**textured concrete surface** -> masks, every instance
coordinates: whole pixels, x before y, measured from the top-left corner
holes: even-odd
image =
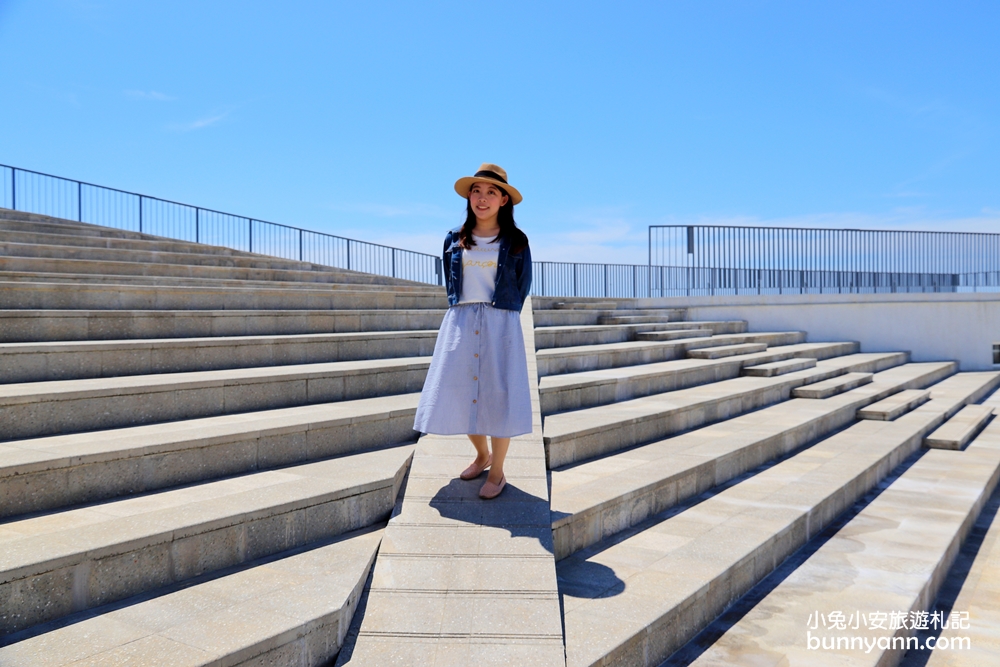
[[[995,408],[991,405],[969,405],[964,408],[939,428],[924,439],[924,446],[929,448],[948,449],[962,449],[982,428],[994,413]]]
[[[972,374],[944,379],[934,401],[894,422],[863,421],[723,491],[682,512],[593,554],[586,550],[559,563],[559,577],[563,600],[568,665],[638,664],[654,667],[694,636],[696,632],[863,495],[920,446],[923,436],[977,394],[995,386],[997,378]]]
[[[377,550],[382,533],[381,529],[348,536],[329,545],[258,565],[163,595],[130,604],[0,649],[0,663],[7,667],[104,667],[218,666],[240,664],[320,665],[334,658],[342,645]]]
[[[1000,425],[989,428],[963,452],[929,451],[916,462],[797,569],[693,663],[697,666],[747,664],[778,664],[812,666],[839,665],[871,666],[897,663],[905,651],[877,646],[870,651],[857,645],[823,648],[822,641],[842,636],[877,642],[882,638],[908,637],[912,628],[892,628],[887,617],[883,628],[873,627],[877,616],[930,610],[940,584],[970,526],[995,487],[1000,470]],[[975,616],[969,607],[955,605],[955,612],[969,612],[968,623],[984,641],[971,655],[965,651],[936,651],[941,657],[939,664],[955,664],[948,658],[959,658],[967,664],[994,665],[997,657],[987,641],[997,632],[989,617]],[[836,612],[865,619],[858,629],[841,629],[826,625]],[[916,422],[926,410],[919,409],[893,423]],[[810,635],[819,642],[819,648],[809,648]],[[950,636],[972,634],[958,628]],[[819,627],[810,629],[810,616]]]

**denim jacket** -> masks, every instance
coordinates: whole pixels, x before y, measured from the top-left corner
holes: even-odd
[[[511,255],[509,239],[501,239],[498,260],[496,280],[493,298],[491,305],[496,308],[520,311],[530,291],[531,277],[531,263],[530,248],[526,247],[519,253]],[[443,265],[445,276],[445,283],[450,307],[457,305],[461,296],[462,274],[462,249],[459,245],[461,228],[455,228],[446,235],[443,251]]]

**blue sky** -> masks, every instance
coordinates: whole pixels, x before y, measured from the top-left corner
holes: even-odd
[[[0,162],[254,217],[436,254],[445,230],[461,222],[464,207],[451,185],[486,160],[503,165],[526,198],[516,212],[538,259],[645,263],[647,225],[704,223],[1000,231],[1000,53],[1000,4],[993,2],[379,2],[297,2],[0,0]]]

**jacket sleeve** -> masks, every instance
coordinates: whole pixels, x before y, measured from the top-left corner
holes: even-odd
[[[517,283],[522,305],[527,298],[530,292],[532,277],[532,262],[531,258],[530,247],[526,246],[522,251],[523,260],[517,276]]]
[[[452,233],[448,232],[445,237],[442,255],[442,268],[444,275],[444,281],[447,293],[451,294],[452,290],[451,282],[452,278],[450,268],[450,254],[449,250],[452,244]]]

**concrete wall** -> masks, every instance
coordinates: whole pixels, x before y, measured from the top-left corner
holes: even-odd
[[[795,329],[807,331],[809,342],[857,340],[865,352],[909,350],[914,361],[958,360],[963,371],[1000,369],[992,363],[992,344],[1000,341],[1000,294],[949,294],[814,295],[685,297],[638,300],[637,307],[687,307],[689,320],[746,319],[752,332]]]

